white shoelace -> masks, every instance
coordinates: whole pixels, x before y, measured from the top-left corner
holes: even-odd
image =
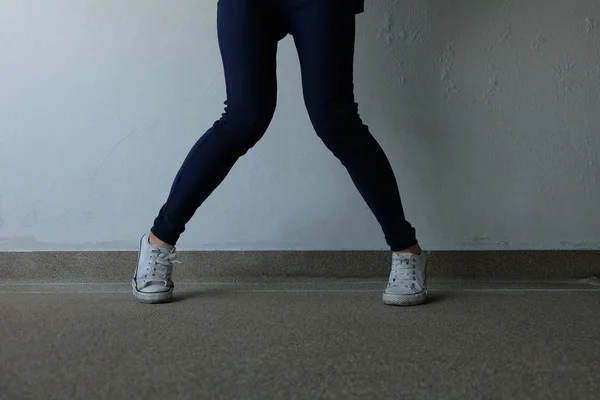
[[[162,252],[157,249],[151,249],[152,254],[150,264],[147,268],[144,275],[138,279],[138,282],[145,286],[152,283],[162,283],[166,286],[171,285],[171,277],[174,264],[180,263],[177,259],[177,255],[175,251],[168,253]]]
[[[397,257],[394,257],[392,264],[392,268],[389,280],[389,286],[404,286],[416,292],[419,290],[416,285],[417,280],[416,275],[416,261],[413,259],[409,259]]]

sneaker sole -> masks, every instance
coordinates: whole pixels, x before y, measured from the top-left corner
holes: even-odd
[[[173,289],[164,292],[150,293],[145,293],[137,290],[137,286],[135,280],[132,280],[132,291],[135,298],[140,302],[146,304],[151,304],[166,303],[172,301],[173,297]]]
[[[413,295],[396,295],[384,293],[382,297],[383,302],[387,305],[400,306],[411,306],[420,305],[426,302],[426,293],[421,293]]]

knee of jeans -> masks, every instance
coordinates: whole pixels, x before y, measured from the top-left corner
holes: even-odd
[[[334,150],[342,145],[350,143],[352,139],[368,132],[359,115],[357,105],[353,104],[342,107],[331,108],[323,107],[312,109],[309,108],[309,114],[313,125],[317,134],[323,141],[330,150]]]
[[[275,102],[264,102],[260,103],[250,103],[240,106],[229,106],[220,122],[225,124],[238,143],[242,144],[252,145],[262,137],[266,131],[273,117],[275,110]]]

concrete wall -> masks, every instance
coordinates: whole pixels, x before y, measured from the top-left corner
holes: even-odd
[[[599,249],[600,79],[600,3],[596,0],[370,0],[358,23],[356,86],[362,114],[394,164],[408,214],[425,246],[431,249]],[[0,250],[133,249],[167,194],[171,180],[188,149],[221,112],[224,88],[215,34],[215,0],[0,0]],[[180,245],[188,249],[378,249],[386,247],[380,230],[343,170],[314,135],[302,104],[299,70],[293,45],[289,38],[282,43],[279,58],[280,98],[277,115],[265,139],[237,165],[227,180],[197,214]]]

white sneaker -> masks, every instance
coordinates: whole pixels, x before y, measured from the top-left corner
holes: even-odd
[[[392,267],[389,279],[388,285],[383,295],[383,302],[388,305],[410,306],[422,304],[426,301],[427,289],[427,283],[426,268],[427,260],[424,252],[418,255],[407,253],[393,253],[392,258]]]
[[[137,267],[132,282],[133,295],[142,303],[160,303],[172,300],[174,287],[171,277],[174,263],[178,263],[175,248],[171,249],[150,245],[148,239],[148,233],[141,238]]]

